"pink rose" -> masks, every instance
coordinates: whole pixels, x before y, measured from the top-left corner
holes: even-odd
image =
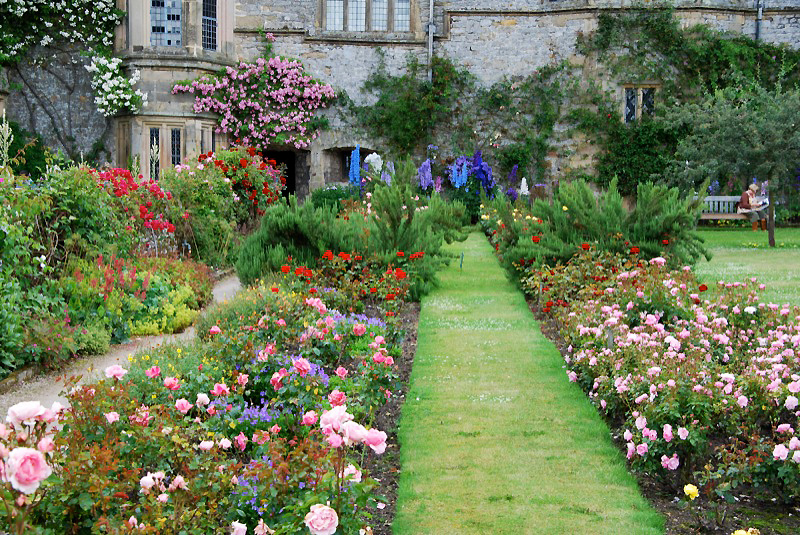
[[[340,366],[335,370],[335,374],[340,378],[344,379],[348,374],[348,370],[341,366]]]
[[[219,441],[219,443],[220,447],[226,450],[230,448],[232,446],[232,442],[228,439],[224,438]]]
[[[223,383],[216,383],[210,393],[215,396],[226,396],[230,394],[228,387]]]
[[[262,362],[269,360],[269,356],[276,355],[277,349],[275,344],[267,344],[264,349],[259,352],[257,359]]]
[[[46,453],[54,451],[55,445],[52,438],[48,436],[44,436],[37,444],[37,449],[43,453]]]
[[[279,425],[275,424],[270,429],[271,432],[275,434],[279,433],[281,431],[281,427]]]
[[[631,459],[633,456],[635,452],[635,445],[633,442],[629,442],[626,444],[627,448],[627,453],[626,455],[627,459]]]
[[[673,438],[672,426],[669,424],[665,424],[663,427],[663,437],[666,442],[670,442]]]
[[[350,464],[344,469],[342,475],[342,479],[349,479],[356,483],[360,483],[362,479],[362,475],[361,471],[357,469],[354,465]]]
[[[10,452],[9,457],[5,464],[5,477],[11,484],[13,488],[25,494],[33,494],[38,488],[41,482],[51,475],[52,470],[46,462],[44,455],[40,451],[30,448],[16,448]]]
[[[386,442],[387,436],[385,432],[374,429],[370,429],[367,433],[363,443],[367,444],[376,454],[382,454],[386,448]]]
[[[340,448],[343,442],[343,440],[341,436],[335,433],[331,433],[326,436],[326,441],[334,448]]]
[[[641,443],[636,447],[636,451],[638,455],[643,456],[648,452],[649,448],[647,443]]]
[[[197,393],[196,405],[201,406],[205,406],[209,404],[210,402],[210,398],[204,393]]]
[[[358,323],[353,326],[353,331],[354,335],[359,336],[363,336],[366,332],[366,327],[364,324]]]
[[[237,378],[237,382],[239,385],[244,386],[248,383],[249,379],[249,375],[247,374],[240,374]]]
[[[780,444],[775,446],[773,453],[773,458],[776,460],[781,460],[785,461],[787,459],[789,452],[788,448],[784,444]]]
[[[271,378],[270,383],[276,391],[281,389],[283,385],[281,381],[282,377],[280,373],[279,372],[275,372]]]
[[[281,326],[279,327],[284,327],[287,325],[285,320],[281,318],[276,321],[276,325]]]
[[[383,363],[386,357],[383,354],[382,352],[376,352],[373,356],[372,358],[373,362],[378,363]]]
[[[107,420],[109,424],[112,424],[119,420],[120,417],[118,413],[114,411],[111,412],[103,414]]]
[[[318,416],[315,411],[307,411],[303,416],[302,421],[302,425],[313,426],[318,420]]]
[[[210,328],[209,331],[210,334],[213,335],[219,334],[221,331],[220,327],[216,325]]]
[[[153,366],[144,372],[148,378],[154,378],[160,375],[161,371],[160,367],[156,366]]]
[[[202,441],[198,446],[199,449],[203,451],[207,451],[211,450],[214,444],[213,441]]]
[[[666,455],[662,455],[661,460],[662,467],[669,470],[676,470],[679,466],[679,459],[676,453],[671,457],[667,457]]]
[[[173,492],[178,489],[187,490],[188,488],[185,480],[182,475],[177,475],[171,483],[168,488],[169,492]]]
[[[680,427],[678,430],[678,435],[681,440],[686,440],[688,437],[689,433],[688,429],[684,428],[685,427]]]
[[[127,375],[127,370],[118,365],[113,365],[105,368],[105,374],[107,378],[114,378],[120,380],[126,373]]]
[[[742,408],[743,408],[747,407],[748,403],[748,399],[745,395],[740,395],[737,399],[737,404]]]
[[[785,401],[785,407],[789,410],[794,410],[798,405],[798,398],[794,396],[791,395],[787,396],[787,397]]]
[[[38,419],[45,414],[46,408],[38,401],[31,401],[27,402],[22,402],[14,405],[8,409],[6,421],[17,427],[24,422]]]
[[[347,399],[345,394],[337,389],[335,389],[329,394],[328,399],[332,406],[336,407],[337,406],[341,406],[345,404]]]
[[[162,503],[167,503],[167,502],[169,498],[168,494],[164,493],[162,493],[158,495],[157,500]]]
[[[304,521],[312,535],[332,535],[335,533],[339,523],[337,513],[331,508],[325,505],[319,504],[311,505],[310,511],[305,517]]]
[[[293,367],[301,377],[305,376],[306,374],[310,372],[311,368],[310,362],[304,358],[300,358],[293,361]]]
[[[178,379],[174,377],[166,377],[163,383],[164,386],[170,390],[176,390],[180,388],[180,383]]]
[[[384,344],[385,340],[385,339],[383,336],[379,335],[374,338],[376,344],[380,345]]]
[[[356,443],[360,443],[364,441],[368,431],[361,425],[353,421],[343,422],[340,427],[340,431],[347,445],[351,445]]]
[[[332,430],[334,432],[338,432],[342,423],[353,420],[353,415],[346,412],[346,406],[340,405],[332,408],[331,410],[324,412],[320,418],[320,425],[324,432],[327,429]]]
[[[244,432],[240,432],[240,434],[236,436],[234,440],[238,449],[242,452],[246,447],[247,441],[248,443],[248,438],[242,433]]]
[[[232,531],[231,535],[246,535],[247,531],[247,526],[244,524],[237,522],[233,521],[231,527],[232,527]]]
[[[193,406],[188,400],[181,398],[176,401],[175,406],[177,410],[184,414],[186,414]]]
[[[790,424],[786,423],[781,424],[776,427],[776,432],[781,433],[787,432],[789,433],[793,433],[793,429]]]

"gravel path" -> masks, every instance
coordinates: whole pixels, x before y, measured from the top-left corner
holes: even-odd
[[[83,374],[85,380],[101,376],[105,368],[114,364],[124,365],[130,355],[139,350],[146,349],[173,342],[191,340],[195,335],[195,327],[190,327],[184,331],[176,334],[138,337],[125,344],[113,346],[108,354],[83,358],[67,363],[63,369],[34,377],[20,383],[0,396],[0,415],[5,414],[8,408],[22,401],[39,400],[44,406],[49,406],[56,400],[66,405],[66,399],[60,395],[63,384],[60,378]],[[223,302],[233,297],[242,286],[235,274],[216,282],[213,291],[213,303]]]

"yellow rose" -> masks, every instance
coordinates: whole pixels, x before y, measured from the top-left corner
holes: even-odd
[[[699,496],[699,492],[696,486],[695,486],[691,484],[686,484],[688,485],[685,485],[683,490],[687,497],[691,500],[693,500]]]
[[[567,211],[568,209],[569,208],[565,205],[563,205],[562,208],[563,211]]]

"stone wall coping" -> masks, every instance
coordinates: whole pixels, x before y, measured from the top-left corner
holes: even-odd
[[[203,59],[188,57],[160,57],[156,55],[148,54],[121,54],[119,57],[127,64],[135,63],[138,68],[146,67],[153,68],[160,70],[175,69],[203,70],[215,73],[226,67],[236,65],[240,62],[229,59],[223,61],[211,61]]]

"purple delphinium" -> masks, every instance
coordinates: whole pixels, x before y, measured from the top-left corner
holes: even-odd
[[[513,202],[514,202],[518,199],[518,194],[516,190],[513,186],[509,186],[505,193],[508,198]]]
[[[432,175],[430,159],[426,159],[418,169],[418,179],[419,187],[423,190],[427,190],[433,187],[434,183]]]

